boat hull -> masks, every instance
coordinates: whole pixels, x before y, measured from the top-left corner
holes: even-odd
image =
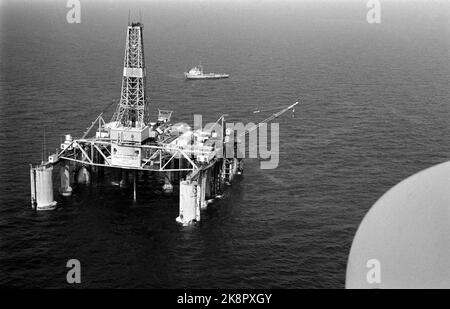
[[[185,78],[188,79],[194,80],[203,79],[218,79],[229,78],[229,75],[227,74],[222,74],[200,75],[193,75],[185,74]]]

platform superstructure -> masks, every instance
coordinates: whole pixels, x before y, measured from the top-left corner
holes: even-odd
[[[136,183],[140,175],[157,174],[164,179],[163,192],[173,193],[175,180],[179,183],[180,207],[177,221],[183,224],[189,224],[200,220],[200,210],[217,197],[222,195],[225,186],[231,184],[235,175],[243,170],[242,159],[238,157],[237,151],[230,157],[225,155],[226,147],[236,147],[238,138],[234,138],[234,133],[224,130],[224,116],[219,116],[215,125],[206,129],[192,129],[187,125],[171,123],[172,110],[159,109],[156,119],[151,120],[148,98],[146,92],[146,72],[143,39],[143,25],[139,23],[130,23],[127,28],[121,95],[114,114],[109,122],[105,121],[102,113],[96,118],[81,137],[75,138],[67,133],[57,152],[49,156],[47,161],[38,166],[30,166],[31,186],[31,201],[33,208],[40,210],[56,208],[56,203],[53,199],[52,170],[57,166],[60,178],[60,193],[64,196],[71,196],[73,184],[90,183],[93,178],[101,178],[107,170],[112,184],[123,187],[133,186],[133,199],[136,200],[138,195]]]

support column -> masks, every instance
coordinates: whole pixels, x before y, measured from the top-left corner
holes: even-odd
[[[94,147],[92,143],[90,146],[90,151],[91,159],[94,163],[98,163],[97,157],[97,153],[98,152],[94,151]],[[98,176],[97,173],[98,171],[97,166],[93,165],[91,167],[90,165],[91,173],[97,174],[95,175]],[[95,178],[97,178],[96,176]]]
[[[200,208],[197,202],[197,198],[198,190],[196,181],[185,180],[180,182],[180,190],[179,211],[179,215],[176,219],[176,221],[184,225],[188,225],[200,220]]]
[[[84,166],[82,166],[78,172],[77,178],[77,182],[79,183],[90,184],[91,180],[91,176],[89,170]]]
[[[164,180],[165,182],[162,189],[165,194],[169,194],[173,192],[172,177],[172,173],[174,172],[166,172],[164,176]]]
[[[205,208],[207,207],[206,196],[207,178],[207,173],[205,172],[202,173],[201,186],[201,202],[200,206],[201,208]]]
[[[231,183],[234,177],[234,159],[230,159],[228,163],[229,178],[229,182],[231,186]]]
[[[211,178],[211,187],[212,185],[211,192],[212,198],[215,198],[217,195],[217,183],[216,166],[214,166],[210,168]]]
[[[174,173],[173,171],[168,171],[164,173],[164,180],[165,182],[162,189],[165,194],[169,194],[173,192],[173,185],[172,185]],[[174,169],[174,160],[172,160],[169,165],[169,169]]]
[[[215,176],[215,197],[222,194],[222,183],[221,172],[221,168],[220,164],[216,164],[214,167],[215,173],[214,178]]]
[[[207,207],[207,204],[205,199],[206,185],[207,185],[206,180],[206,171],[202,171],[200,172],[199,173],[198,179],[197,198],[197,202],[199,206],[199,208],[203,209]]]
[[[181,155],[178,161],[179,161],[179,169],[183,169],[184,167],[184,163],[183,161],[184,159]],[[180,171],[179,174],[179,176],[180,182],[183,178],[183,171]]]
[[[99,179],[104,177],[104,169],[106,169],[102,166],[97,166],[97,174]],[[96,154],[96,162],[99,164],[104,164],[104,159],[102,155],[97,151]]]
[[[212,183],[211,168],[209,169],[207,169],[204,173],[206,183],[205,186],[205,198],[208,199],[208,200],[213,198],[214,197],[212,193]]]
[[[36,198],[36,171],[32,166],[30,163],[30,177],[31,195],[31,204],[32,208],[36,210],[37,203]]]
[[[31,165],[30,170],[32,194],[31,200],[33,208],[37,210],[52,210],[56,208],[57,202],[53,198],[53,188],[52,175],[53,167],[44,165],[33,168]]]
[[[224,159],[223,170],[223,175],[224,181],[226,185],[231,185],[232,176],[231,175],[231,170],[230,159]]]
[[[119,169],[114,168],[113,170],[112,168],[112,176],[111,185],[116,186],[120,186],[121,176],[121,172],[123,172]]]
[[[60,191],[63,196],[71,196],[72,192],[72,188],[70,185],[70,165],[65,162],[61,165],[60,169],[60,173],[61,183]]]
[[[237,174],[239,175],[243,174],[244,166],[244,162],[242,158],[240,158],[238,159],[238,163]]]
[[[218,176],[220,184],[220,192],[222,195],[224,187],[225,183],[225,160],[227,159],[221,159],[223,160],[222,162],[217,164],[218,166]]]
[[[133,198],[134,202],[136,202],[137,196],[137,172],[135,169],[133,177]]]
[[[76,168],[76,164],[78,163],[71,161],[69,161],[69,165],[70,179],[70,183],[76,183],[76,172],[75,174]]]
[[[119,185],[122,188],[127,188],[129,187],[128,178],[127,180],[128,176],[127,171],[124,169],[122,169],[122,177],[120,182]]]

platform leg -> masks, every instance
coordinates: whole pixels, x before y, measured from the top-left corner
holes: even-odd
[[[86,184],[90,184],[91,180],[91,176],[89,170],[84,166],[82,166],[78,172],[77,178],[77,182],[80,183]]]
[[[165,182],[162,189],[165,194],[169,194],[173,192],[173,188],[172,181],[173,172],[166,172],[164,180]]]
[[[63,196],[71,196],[72,192],[72,188],[70,185],[70,168],[69,164],[65,163],[63,163],[63,164],[60,168],[60,172],[61,184],[60,191]]]
[[[200,197],[199,202],[200,208],[205,208],[207,207],[206,198],[206,191],[207,181],[206,183],[207,178],[207,174],[206,172],[202,172],[200,173],[199,186],[199,195]]]
[[[119,184],[120,187],[123,188],[127,188],[129,187],[128,180],[128,175],[126,170],[124,169],[122,169],[122,175],[121,180]]]
[[[137,171],[134,171],[133,180],[133,199],[135,203],[137,199],[137,179],[136,181],[137,175]]]
[[[200,215],[199,206],[197,202],[197,182],[195,181],[186,180],[180,182],[180,190],[179,195],[180,193],[179,208],[179,215],[176,219],[176,221],[184,225],[188,225],[200,220]]]
[[[43,166],[34,167],[36,168],[31,167],[31,177],[32,195],[32,199],[34,199],[35,205],[35,210],[51,210],[56,208],[57,202],[53,198],[53,185],[52,176],[53,166]]]
[[[172,183],[174,180],[174,172],[172,171],[167,171],[169,172],[165,172],[164,182],[165,182],[162,189],[165,194],[169,194],[173,192],[173,187]],[[175,162],[176,161],[172,160],[169,165],[170,169],[174,169]]]

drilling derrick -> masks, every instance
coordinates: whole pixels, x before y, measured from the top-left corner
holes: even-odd
[[[145,123],[148,119],[148,111],[145,88],[146,84],[146,75],[143,40],[143,25],[139,22],[128,24],[124,60],[124,64],[122,81],[121,96],[120,101],[114,114],[112,120],[116,127],[122,127],[144,128]]]

